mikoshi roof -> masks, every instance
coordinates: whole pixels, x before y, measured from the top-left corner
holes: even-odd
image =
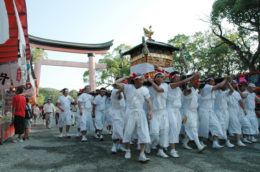
[[[150,51],[150,48],[155,49],[159,49],[163,50],[160,52],[164,53],[164,50],[166,53],[166,51],[171,53],[175,51],[180,50],[180,49],[169,44],[164,43],[162,42],[158,42],[151,39],[147,39],[146,42],[148,48]],[[143,44],[142,43],[138,45],[127,51],[122,54],[123,55],[131,55],[131,56],[137,52],[141,52],[142,48],[143,48]]]
[[[4,0],[5,2],[6,7],[8,15],[9,25],[9,39],[5,43],[0,45],[0,63],[15,61],[18,59],[18,29],[14,8],[13,1],[11,0]],[[15,0],[15,2],[23,30],[25,38],[26,44],[26,59],[30,58],[30,51],[28,34],[27,23],[27,15],[26,4],[25,0]]]
[[[42,47],[44,49],[58,51],[70,51],[77,50],[85,52],[83,51],[100,51],[109,50],[110,48],[113,44],[113,40],[103,43],[94,44],[80,43],[69,42],[54,40],[42,38],[30,35],[29,34],[29,39],[30,45],[38,47]]]

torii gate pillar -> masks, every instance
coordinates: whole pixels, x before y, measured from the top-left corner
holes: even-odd
[[[95,71],[95,67],[94,54],[92,53],[88,53],[89,63],[89,79],[90,83],[91,91],[95,91],[96,89],[96,84]]]

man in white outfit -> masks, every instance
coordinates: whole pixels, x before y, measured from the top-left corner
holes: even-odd
[[[67,88],[65,88],[62,90],[62,94],[64,94],[58,98],[57,102],[57,106],[60,110],[58,125],[60,133],[59,136],[59,138],[62,138],[63,136],[62,131],[63,133],[63,127],[66,126],[66,135],[64,135],[68,138],[70,138],[69,134],[69,130],[71,125],[71,112],[70,107],[71,103],[74,103],[74,101],[72,97],[68,95],[69,91]]]
[[[126,145],[126,151],[125,156],[126,160],[131,158],[130,143],[132,137],[135,130],[136,130],[138,137],[138,142],[140,145],[140,152],[139,161],[141,162],[145,162],[149,161],[149,158],[146,158],[144,151],[147,143],[150,143],[150,138],[148,126],[147,117],[143,108],[144,104],[144,101],[146,101],[148,105],[148,119],[151,120],[152,118],[152,104],[150,98],[149,91],[147,88],[143,87],[144,79],[143,75],[134,73],[132,74],[134,75],[129,78],[132,79],[133,84],[126,84],[120,83],[130,77],[125,77],[117,80],[116,85],[124,89],[124,92],[127,98],[129,103],[127,112],[126,113],[126,121],[124,134],[123,141]]]
[[[182,103],[183,107],[182,108],[184,128],[186,136],[183,140],[183,144],[182,146],[186,149],[193,149],[187,145],[190,140],[194,140],[194,141],[199,151],[200,152],[204,151],[207,147],[206,145],[201,145],[201,144],[198,137],[198,115],[197,111],[198,105],[198,90],[200,83],[198,77],[199,79],[199,73],[197,73],[195,78],[188,84],[184,90],[183,102]]]
[[[247,97],[242,101],[244,102],[247,113],[247,117],[251,124],[251,129],[252,129],[251,133],[248,137],[247,139],[252,142],[257,142],[257,141],[254,136],[260,135],[259,134],[259,126],[257,117],[255,111],[255,100],[259,102],[260,100],[256,95],[255,92],[254,93],[256,87],[255,84],[251,83],[248,86],[247,90],[243,92],[247,94]]]
[[[253,92],[249,92],[248,89],[248,85],[246,82],[242,82],[240,83],[241,87],[237,89],[243,99],[243,102],[245,106],[247,113],[247,115],[241,115],[240,118],[240,122],[242,127],[243,139],[242,139],[244,143],[252,143],[251,139],[252,139],[251,135],[256,135],[257,133],[257,128],[259,127],[255,128],[256,127],[257,119],[255,113],[255,100],[259,100],[258,99],[253,91],[254,89],[254,85],[251,84],[249,89]],[[253,121],[255,121],[256,119],[256,122]]]
[[[94,127],[93,128],[92,113],[92,103],[94,98],[93,96],[89,94],[90,90],[90,86],[88,84],[83,90],[83,94],[80,95],[78,99],[78,104],[80,115],[80,125],[79,123],[81,134],[82,132],[82,137],[81,142],[86,142],[87,140],[86,135],[88,130],[89,131],[93,131]]]
[[[175,148],[175,144],[180,142],[179,141],[179,135],[181,130],[182,124],[182,116],[180,112],[180,109],[182,105],[182,99],[183,95],[182,91],[180,87],[181,86],[195,78],[195,74],[183,80],[180,80],[180,77],[179,72],[175,71],[175,72],[170,73],[169,77],[171,84],[170,82],[168,90],[167,103],[166,107],[168,112],[169,124],[169,139],[170,149],[171,147],[170,155],[175,158],[179,158],[179,155]]]
[[[93,101],[92,117],[96,118],[95,119],[95,124],[97,132],[97,138],[101,141],[103,141],[103,137],[102,132],[104,128],[105,110],[105,105],[106,99],[107,97],[105,96],[106,92],[106,90],[105,88],[101,88],[100,90],[100,94],[95,97]]]
[[[47,103],[44,105],[43,109],[45,114],[46,124],[46,128],[50,129],[51,127],[52,117],[54,116],[55,112],[55,106],[54,106],[52,102],[51,104],[51,98],[48,98]]]
[[[230,117],[229,118],[229,126],[228,130],[230,135],[235,135],[238,147],[239,146],[247,146],[240,140],[241,130],[240,115],[246,115],[247,113],[245,108],[241,97],[239,93],[234,89],[237,88],[237,81],[235,80],[234,79],[231,83],[231,89],[229,97],[228,105],[229,107],[228,109]]]
[[[118,89],[116,85],[115,87],[112,91],[111,96],[111,106],[112,104],[111,111],[112,119],[113,123],[112,124],[113,128],[112,139],[113,140],[112,153],[116,153],[118,151],[116,150],[126,151],[126,150],[122,145],[123,135],[124,127],[125,109],[125,100],[123,92],[122,93],[123,89]]]
[[[222,88],[226,83],[229,76],[225,75],[224,80],[216,85],[215,86],[215,82],[213,78],[209,78],[206,82],[206,84],[202,90],[200,94],[199,113],[199,135],[201,142],[202,145],[204,145],[203,141],[203,137],[204,138],[208,139],[209,131],[213,137],[213,143],[212,147],[215,148],[221,148],[224,146],[219,145],[218,141],[218,137],[219,137],[223,136],[223,132],[221,126],[217,117],[214,110],[215,92],[215,90]]]
[[[168,158],[168,156],[164,151],[168,146],[169,145],[168,141],[169,131],[169,124],[168,113],[166,109],[166,103],[168,91],[168,85],[165,83],[163,83],[164,77],[163,73],[159,71],[159,72],[156,73],[154,77],[154,82],[153,80],[149,78],[148,80],[152,85],[151,89],[150,90],[151,99],[152,103],[153,117],[150,121],[150,130],[151,144],[154,145],[159,145],[160,147],[157,153],[157,155],[164,158]]]
[[[229,116],[228,108],[229,94],[232,92],[230,88],[232,87],[228,81],[225,86],[215,91],[216,95],[215,104],[214,102],[214,107],[216,115],[217,116],[221,126],[223,134],[224,135],[219,138],[225,140],[225,145],[230,148],[234,147],[234,145],[230,143],[230,141],[227,135],[227,131],[229,126]],[[228,87],[229,89],[226,88]]]

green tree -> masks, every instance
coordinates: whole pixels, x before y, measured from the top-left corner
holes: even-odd
[[[130,66],[129,57],[124,57],[122,60],[120,57],[119,50],[121,50],[123,52],[128,50],[132,48],[131,47],[127,45],[123,44],[121,44],[113,50],[112,53],[107,53],[103,58],[99,60],[99,63],[105,63],[107,66],[106,70],[96,70],[97,72],[97,86],[103,85],[106,87],[107,87],[113,84],[115,80],[116,77],[121,76],[126,76],[130,74]],[[87,71],[83,74],[83,78],[84,82],[88,83],[89,81],[88,77],[89,75],[89,71]]]
[[[75,101],[77,98],[77,94],[79,93],[75,90],[71,90],[69,93],[69,94]]]
[[[44,104],[45,96],[43,94],[39,93],[38,99],[38,103],[39,105],[43,105]]]
[[[48,58],[48,54],[42,49],[41,49],[34,47],[29,48],[31,49],[31,54],[33,58],[33,63],[36,63],[38,59],[42,58],[47,59]]]
[[[211,16],[212,32],[224,43],[228,45],[231,49],[237,53],[239,59],[247,66],[250,71],[254,71],[257,67],[257,63],[259,63],[260,59],[260,0],[216,0],[214,4],[212,9]],[[235,37],[230,36],[229,39],[226,35],[225,31],[222,27],[226,21],[234,26],[233,33],[236,32]]]
[[[173,39],[169,40],[169,43],[177,47],[181,47],[184,43],[186,46],[186,53],[176,52],[174,54],[174,68],[179,71],[184,72],[183,56],[185,56],[187,65],[189,66],[189,71],[200,71],[203,75],[210,76],[222,76],[226,73],[230,75],[233,75],[238,72],[242,72],[246,69],[244,64],[240,61],[236,53],[228,46],[220,41],[218,37],[208,31],[204,32],[198,32],[190,36],[184,35],[176,35]]]
[[[59,91],[59,90],[52,88],[40,88],[39,90],[39,94],[38,101],[41,106],[44,102],[47,102],[47,99],[50,98],[52,99],[52,103],[55,104],[56,104],[57,100],[61,94]]]

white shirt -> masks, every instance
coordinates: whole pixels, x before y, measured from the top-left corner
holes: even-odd
[[[185,96],[183,96],[183,109],[191,109],[195,110],[196,109],[197,111],[198,103],[198,94],[197,90],[195,90],[192,86],[191,91],[191,93],[189,95]]]
[[[211,109],[215,108],[214,107],[215,91],[212,91],[213,87],[212,85],[206,84],[202,90],[200,96],[200,108]]]
[[[253,91],[253,93],[251,93],[247,90],[242,93],[245,93],[249,95],[244,99],[243,98],[244,105],[245,103],[245,108],[249,110],[255,110],[255,99],[256,95]]]
[[[165,89],[164,90],[164,92],[157,92],[152,85],[150,89],[149,89],[151,97],[152,105],[152,109],[154,110],[158,110],[165,109],[166,107],[166,103],[168,92],[168,84],[164,83],[162,83],[157,87]]]
[[[60,105],[63,110],[64,108],[64,111],[70,111],[70,107],[71,103],[75,102],[74,101],[72,97],[68,95],[66,97],[63,95],[59,97],[57,101]]]
[[[121,99],[118,99],[119,93],[117,96],[116,91],[117,93],[118,89],[113,89],[111,95],[111,99],[112,109],[124,109],[125,107],[125,101],[124,94],[122,92],[120,93],[121,97]]]
[[[34,105],[33,110],[34,114],[39,115],[40,111],[39,107],[35,106]]]
[[[222,109],[227,110],[228,108],[229,90],[226,90],[224,91],[220,89],[219,89],[215,91],[216,97],[214,105],[215,110],[216,109]]]
[[[97,95],[94,100],[93,103],[94,104],[96,105],[96,109],[97,111],[101,111],[105,110],[106,101],[106,97],[104,94],[103,98],[101,95]]]
[[[55,105],[54,107],[53,103],[49,103],[51,104],[46,103],[43,108],[45,114],[46,113],[51,113],[55,112]]]
[[[181,108],[182,104],[182,98],[183,94],[181,89],[179,88],[181,87],[177,87],[173,89],[171,88],[170,84],[169,84],[167,99],[167,107],[176,108]]]
[[[143,105],[145,100],[150,98],[149,90],[145,87],[143,87],[143,86],[137,89],[135,88],[133,84],[127,84],[125,85],[124,86],[124,92],[128,100],[128,108],[131,109],[143,109]]]
[[[235,90],[234,91],[229,97],[229,100],[228,105],[233,108],[240,109],[240,107],[238,101],[242,99],[239,93]]]
[[[92,105],[94,98],[92,95],[85,93],[84,93],[79,96],[77,101],[81,103],[81,108],[87,109],[91,109],[92,107]]]

